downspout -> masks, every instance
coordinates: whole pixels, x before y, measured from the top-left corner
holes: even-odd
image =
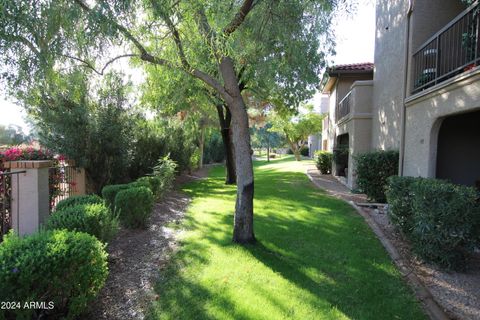
[[[410,27],[411,15],[413,11],[414,3],[415,0],[410,0],[408,9],[407,13],[406,32],[406,38],[404,70],[404,85],[402,106],[401,113],[401,135],[400,148],[399,171],[399,176],[403,176],[404,174],[405,145],[406,127],[406,105],[405,101],[408,95],[409,86],[407,86],[408,82],[409,71],[410,37]]]

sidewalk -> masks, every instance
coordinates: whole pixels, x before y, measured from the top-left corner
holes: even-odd
[[[338,198],[340,198],[346,201],[352,201],[356,203],[362,203],[367,202],[367,197],[363,194],[355,194],[351,192],[348,188],[331,175],[322,175],[316,167],[316,166],[312,164],[308,165],[306,170],[309,177],[316,186],[326,191],[330,194]]]

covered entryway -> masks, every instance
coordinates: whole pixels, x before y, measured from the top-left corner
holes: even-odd
[[[334,150],[334,156],[333,154],[335,165],[335,171],[337,176],[341,176],[348,177],[349,157],[349,133],[338,135],[337,140],[336,148]]]
[[[480,187],[480,111],[472,112],[448,117],[444,119],[441,125],[438,138],[436,178],[449,180],[453,183]]]

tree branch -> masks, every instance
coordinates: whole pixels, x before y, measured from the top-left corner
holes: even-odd
[[[139,57],[139,55],[137,54],[126,54],[118,56],[106,62],[106,63],[100,71],[97,70],[94,65],[93,65],[89,62],[81,58],[68,55],[64,54],[62,54],[62,56],[73,60],[81,62],[83,66],[88,68],[92,70],[99,75],[104,75],[104,72],[109,65],[119,59],[127,57]]]
[[[141,60],[149,62],[153,64],[165,66],[174,69],[179,69],[179,67],[173,63],[167,60],[151,55],[146,49],[126,28],[115,21],[106,17],[103,14],[102,16],[127,38],[127,39],[131,41],[140,52],[139,56]],[[223,86],[214,78],[201,70],[195,69],[190,70],[183,66],[183,70],[189,74],[201,80],[216,90],[223,98],[227,103],[232,99]],[[81,0],[74,0],[83,10],[90,14],[93,10]]]
[[[235,31],[243,22],[248,14],[252,9],[254,6],[254,0],[244,0],[244,1],[238,12],[236,14],[232,20],[223,30],[223,34],[227,37]]]
[[[40,55],[40,51],[36,48],[34,44],[26,38],[22,36],[16,35],[6,34],[4,34],[0,36],[1,38],[13,40],[14,42],[18,42],[23,44],[27,46],[34,54],[38,56]]]

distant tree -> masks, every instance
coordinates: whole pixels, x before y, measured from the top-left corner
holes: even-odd
[[[10,124],[9,126],[0,125],[0,145],[18,145],[20,144],[29,142],[30,138],[29,136],[24,133],[22,128],[19,126]]]
[[[286,140],[294,154],[297,161],[301,160],[300,148],[305,145],[308,139],[308,136],[322,131],[322,122],[323,116],[310,111],[309,113],[296,116],[285,114],[276,114],[271,117],[273,126],[272,125],[271,131],[284,134]]]
[[[261,126],[257,126],[252,128],[252,146],[262,149],[262,148],[266,149],[267,153],[267,162],[271,161],[270,160],[270,150],[273,148],[278,148],[282,146],[285,142],[283,135],[275,131],[271,131],[272,124],[268,122]]]

